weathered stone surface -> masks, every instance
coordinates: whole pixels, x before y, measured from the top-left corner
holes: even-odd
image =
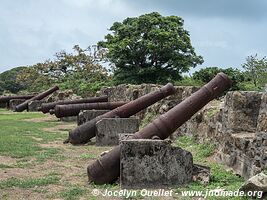
[[[193,159],[191,153],[180,148],[171,146],[170,142],[166,141],[158,140],[133,140],[125,140],[121,141],[121,150],[120,179],[120,183],[122,188],[129,188],[133,189],[138,188],[162,188],[175,185],[179,185],[187,183],[192,181],[193,173]]]
[[[84,110],[80,111],[80,112],[77,118],[77,124],[78,126],[97,117],[98,116],[99,116],[106,113],[107,112],[111,111],[109,110]]]
[[[205,185],[207,185],[210,181],[211,175],[210,171],[210,167],[205,166],[197,164],[194,164],[193,167],[193,181],[198,181]]]
[[[266,132],[267,134],[267,92],[263,94],[261,99],[261,103],[259,113],[257,125],[257,131],[260,132]]]
[[[16,106],[24,102],[26,100],[24,99],[13,99],[9,101],[9,109],[13,111],[14,111]]]
[[[123,140],[127,140],[131,139],[134,134],[135,133],[120,133],[119,136],[119,142],[121,142]]]
[[[77,116],[70,116],[68,117],[61,117],[60,120],[66,122],[76,122],[77,120]]]
[[[134,133],[138,131],[139,129],[139,120],[136,118],[105,118],[103,119],[102,119],[96,123],[96,145],[101,146],[107,146],[118,145],[119,143],[119,134],[126,133]]]
[[[123,84],[121,85],[110,87],[104,87],[99,91],[99,95],[107,95],[109,99],[109,101],[130,101],[138,98],[153,91],[157,90],[163,86],[161,85],[152,84],[130,85]],[[138,113],[137,115],[141,121],[144,117],[145,117],[147,113],[155,113],[156,115],[160,115],[167,111],[182,101],[182,100],[191,95],[191,94],[199,89],[198,87],[184,86],[175,86],[176,90],[176,93],[154,104],[148,108]]]
[[[5,103],[0,103],[0,108],[7,108],[7,104]]]
[[[44,100],[47,102],[52,102],[64,100],[70,100],[81,99],[81,97],[75,94],[74,94],[72,90],[67,90],[61,91],[63,90],[59,90],[57,91],[56,91],[51,95],[45,98]]]
[[[267,175],[264,174],[264,173],[260,173],[252,177],[248,180],[246,182],[242,187],[241,185],[240,191],[249,192],[259,191],[261,192],[256,195],[254,197],[258,199],[261,199],[263,194],[266,193],[267,193]]]
[[[208,104],[199,112],[195,115],[185,124],[178,130],[183,134],[192,135],[201,142],[210,142],[215,143],[218,148],[217,153],[217,161],[231,168],[238,174],[247,179],[260,172],[267,167],[267,136],[266,125],[267,115],[266,111],[267,107],[267,93],[234,91],[235,92],[228,92],[224,99],[224,102],[217,101],[213,101]]]
[[[45,102],[37,100],[36,100],[32,101],[31,100],[28,104],[28,111],[31,112],[38,112],[38,110],[41,106],[41,104]]]
[[[245,131],[246,132],[255,132],[256,130],[261,100],[262,93],[248,91],[250,92],[244,91],[235,91],[233,92],[228,92],[226,95],[225,100],[225,104],[223,110],[223,116],[222,121],[223,127],[225,130],[223,131],[241,132]]]

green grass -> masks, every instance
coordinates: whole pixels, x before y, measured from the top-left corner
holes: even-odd
[[[60,177],[56,174],[49,174],[44,177],[36,178],[22,179],[14,178],[14,177],[0,182],[0,189],[10,188],[14,187],[23,188],[33,188],[36,186],[47,186],[45,185],[55,184],[59,183]]]
[[[81,154],[80,157],[82,159],[93,159],[97,158],[97,156],[93,154],[85,153],[86,154]]]
[[[1,164],[0,162],[0,169],[11,168],[12,168],[14,167],[9,165],[3,164]]]
[[[64,198],[66,200],[75,200],[80,198],[78,197],[85,195],[86,191],[86,188],[79,186],[70,186],[70,187],[66,189],[59,193],[60,195],[60,197]]]
[[[154,112],[148,112],[145,116],[143,120],[141,122],[139,128],[140,126],[140,129],[144,128],[145,126],[154,120],[157,116],[158,115]]]
[[[193,154],[194,162],[206,163],[205,159],[213,154],[215,149],[215,145],[211,143],[200,143],[193,138],[191,137],[185,136],[181,136],[183,137],[179,137],[177,141],[175,141],[175,145],[180,147],[189,151]]]
[[[57,149],[49,148],[44,148],[39,145],[46,143],[56,140],[62,140],[66,137],[64,133],[61,132],[55,133],[48,132],[43,130],[44,128],[57,126],[58,122],[41,122],[23,121],[26,119],[36,118],[40,118],[44,116],[43,114],[39,113],[15,113],[0,109],[0,136],[0,155],[16,158],[35,157],[39,161],[52,157],[61,152]],[[39,138],[41,140],[36,140],[35,138]]]
[[[204,143],[202,144],[198,142],[193,138],[186,136],[182,136],[176,141],[175,145],[187,150],[191,152],[193,156],[194,162],[200,164],[208,166],[211,168],[211,178],[210,183],[206,186],[198,182],[193,182],[183,187],[177,188],[176,191],[178,194],[182,191],[188,190],[195,191],[203,191],[215,189],[224,189],[228,191],[237,191],[244,182],[244,179],[234,174],[230,171],[228,171],[221,165],[217,163],[212,163],[208,162],[207,158],[213,154],[215,149],[214,145],[210,143]],[[236,197],[216,198],[217,199],[245,199],[247,198]],[[206,199],[214,199],[214,197],[210,197]]]

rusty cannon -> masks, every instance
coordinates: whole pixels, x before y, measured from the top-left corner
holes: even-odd
[[[48,103],[43,103],[40,108],[39,111],[42,111],[43,113],[47,113],[52,109],[53,109],[58,105],[65,105],[74,104],[89,103],[102,102],[106,102],[108,101],[108,97],[106,96],[102,96],[98,97],[94,97],[82,99],[70,100],[66,100],[54,102]]]
[[[76,116],[80,114],[78,113],[82,110],[112,110],[123,105],[127,103],[128,102],[124,102],[120,101],[122,102],[109,102],[91,103],[80,104],[64,105],[57,105],[54,110],[55,111],[51,111],[50,114],[54,114],[59,118],[63,117]]]
[[[34,97],[34,95],[14,95],[10,96],[1,96],[0,99],[0,103],[7,103],[11,100],[16,99],[26,99],[24,100],[30,99]]]
[[[35,96],[30,99],[29,99],[15,107],[15,111],[17,112],[21,112],[28,108],[28,103],[31,101],[37,100],[41,100],[54,92],[60,88],[57,86],[55,86]]]
[[[224,73],[220,73],[208,83],[196,92],[174,107],[164,114],[160,116],[145,127],[141,130],[133,135],[133,139],[150,139],[155,136],[156,136],[163,140],[165,139],[179,127],[188,120],[198,111],[208,103],[220,94],[227,89],[231,87],[231,81]],[[97,184],[102,184],[111,183],[115,181],[119,176],[120,170],[120,146],[117,146],[107,153],[88,166],[87,171],[89,180]]]
[[[95,126],[97,122],[101,119],[106,118],[112,118],[116,117],[127,118],[133,115],[146,108],[164,98],[175,93],[176,90],[172,84],[168,83],[168,84],[164,86],[158,90],[145,95],[128,103],[113,110],[97,117],[96,118],[81,125],[76,128],[69,133],[69,137],[65,142],[65,143],[69,142],[73,144],[80,144],[87,143],[91,138],[95,137],[96,133]]]

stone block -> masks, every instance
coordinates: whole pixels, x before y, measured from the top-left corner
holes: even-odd
[[[7,103],[0,103],[0,108],[7,108]]]
[[[119,136],[119,142],[121,142],[123,140],[127,140],[131,139],[134,134],[135,133],[120,133]]]
[[[262,95],[261,102],[259,113],[257,127],[257,131],[260,132],[267,132],[267,92],[266,92]]]
[[[30,101],[28,104],[28,111],[31,112],[38,112],[38,109],[42,106],[40,105],[44,102],[39,100],[33,100],[35,101]]]
[[[61,117],[60,120],[66,122],[76,122],[77,120],[77,116],[70,116],[68,117]]]
[[[96,123],[96,145],[101,146],[107,146],[118,145],[119,143],[119,134],[126,133],[134,133],[138,131],[139,129],[139,120],[136,118],[105,118],[103,119],[102,119]]]
[[[97,117],[98,116],[105,114],[105,113],[111,111],[109,110],[82,110],[79,114],[77,118],[77,124],[78,126]]]
[[[185,184],[192,181],[193,173],[193,158],[191,153],[179,147],[175,147],[171,146],[170,142],[165,140],[153,140],[141,139],[139,140],[133,139],[131,140],[125,140],[121,141],[121,146],[120,181],[121,187],[124,188],[138,189],[139,188],[163,188],[176,185],[180,185]]]
[[[15,111],[15,107],[20,104],[24,102],[26,100],[24,99],[13,99],[9,101],[9,109],[13,111]]]
[[[225,104],[223,110],[222,117],[223,131],[225,132],[229,131],[234,132],[240,132],[244,131],[251,132],[255,132],[257,126],[257,122],[258,118],[260,105],[261,103],[261,99],[262,93],[258,92],[246,91],[235,91],[233,92],[228,92],[225,98]]]

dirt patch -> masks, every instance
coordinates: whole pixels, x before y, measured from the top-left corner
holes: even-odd
[[[65,123],[61,122],[64,124],[55,125],[57,126],[51,127],[43,128],[44,131],[53,132],[58,132],[71,130],[77,127],[78,126],[74,123]]]
[[[47,114],[46,113],[44,117],[34,118],[27,119],[23,119],[23,121],[34,122],[56,122],[60,120],[53,115]]]
[[[13,158],[6,156],[1,156],[0,154],[0,164],[7,165],[14,165],[12,164],[16,163],[16,159],[14,158]]]

